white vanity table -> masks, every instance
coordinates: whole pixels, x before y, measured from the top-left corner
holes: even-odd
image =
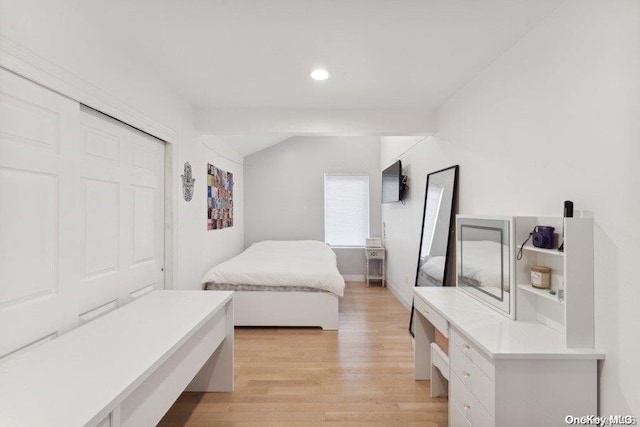
[[[604,358],[603,354],[590,350],[567,349],[563,335],[535,322],[515,321],[496,313],[454,287],[415,288],[416,323],[415,334],[415,379],[428,380],[431,376],[431,344],[435,340],[435,327],[449,339],[449,426],[513,426],[518,425],[563,426],[565,415],[597,414],[597,360]]]
[[[474,259],[471,251],[478,241],[477,230],[464,231],[471,239],[457,243],[457,287],[418,287],[414,289],[415,319],[415,380],[431,380],[431,396],[449,395],[449,426],[564,426],[566,415],[597,415],[597,364],[605,355],[593,349],[593,332],[592,221],[583,219],[541,218],[530,217],[502,218],[504,226],[493,227],[498,221],[459,217],[457,222],[480,229],[487,237],[486,230],[497,231],[501,237],[493,247],[498,247],[498,275],[502,274],[502,295],[510,300],[503,315],[459,284],[464,280],[471,281],[471,272],[478,273],[468,265],[461,267],[461,252],[469,259]],[[543,253],[535,248],[526,250],[522,260],[516,261],[515,242],[523,242],[532,228],[532,224],[551,224],[565,229],[565,253]],[[530,265],[553,265],[556,275],[553,290],[563,289],[567,301],[550,298],[548,292],[531,293],[525,286]],[[448,354],[436,345],[436,331],[448,338]],[[497,289],[483,289],[486,294]]]

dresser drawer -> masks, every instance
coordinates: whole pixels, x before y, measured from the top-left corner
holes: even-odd
[[[449,347],[457,346],[462,352],[466,356],[474,363],[492,380],[495,378],[494,374],[495,370],[493,362],[483,351],[478,348],[456,330],[453,327],[450,332],[450,340],[453,345]]]
[[[491,415],[495,415],[495,384],[494,380],[488,377],[470,358],[465,355],[460,347],[455,345],[451,347],[450,356],[450,370],[455,373],[462,382],[477,399],[482,405]]]
[[[468,425],[475,427],[494,427],[495,423],[494,419],[471,393],[454,371],[450,376],[450,404],[457,408],[468,422]]]
[[[384,259],[385,255],[385,253],[384,249],[365,249],[365,255],[367,259]]]
[[[435,328],[439,330],[441,334],[448,338],[449,336],[449,326],[447,320],[439,314],[431,307],[420,298],[416,297],[414,300],[414,305],[416,310],[420,312]]]
[[[449,420],[448,427],[471,427],[471,425],[467,419],[464,416],[461,408],[458,408],[456,404],[451,401],[448,406],[449,406]]]

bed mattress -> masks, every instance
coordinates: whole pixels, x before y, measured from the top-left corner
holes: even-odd
[[[202,282],[211,290],[211,286],[226,285],[234,285],[239,290],[238,286],[242,286],[247,290],[246,286],[277,287],[284,289],[294,287],[298,290],[302,288],[309,288],[331,292],[342,297],[344,293],[344,281],[337,268],[336,256],[332,249],[324,242],[309,240],[301,241],[264,241],[253,244],[241,254],[212,268],[204,275]]]

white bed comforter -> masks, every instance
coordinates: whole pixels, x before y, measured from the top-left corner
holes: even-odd
[[[288,286],[311,287],[331,292],[339,296],[343,296],[345,283],[337,268],[336,255],[328,245],[320,241],[304,240],[302,241],[263,241],[252,245],[239,255],[210,269],[202,279],[203,283],[211,282],[238,285],[242,284],[268,286]]]

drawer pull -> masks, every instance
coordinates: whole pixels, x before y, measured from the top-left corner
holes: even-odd
[[[467,351],[471,349],[471,348],[468,344],[464,343],[466,344],[463,344],[464,349],[467,350]]]
[[[472,375],[467,371],[463,371],[463,375],[467,378],[468,378]]]
[[[470,408],[470,405],[467,403],[464,404],[464,409],[467,410],[471,409]]]

